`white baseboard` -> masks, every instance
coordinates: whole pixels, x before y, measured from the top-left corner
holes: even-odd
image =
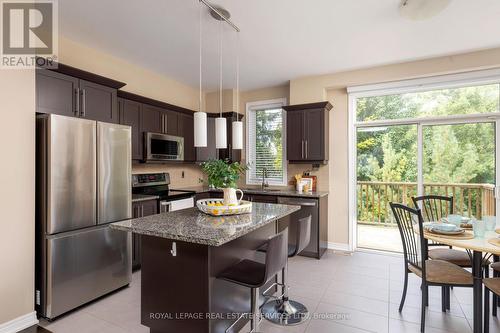
[[[330,249],[338,251],[350,252],[349,246],[350,245],[346,243],[342,243],[328,242],[328,249]]]
[[[16,318],[8,322],[0,324],[0,333],[13,333],[18,332],[31,326],[38,324],[38,320],[35,312],[32,312]]]

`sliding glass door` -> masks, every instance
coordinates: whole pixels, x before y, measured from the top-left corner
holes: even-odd
[[[487,215],[496,215],[499,203],[496,188],[498,179],[499,155],[500,150],[496,144],[499,140],[499,114],[500,87],[499,83],[473,84],[461,82],[428,89],[423,85],[403,89],[399,94],[395,88],[387,92],[379,90],[350,95],[351,108],[355,109],[351,119],[353,126],[351,137],[351,174],[356,177],[351,183],[350,197],[351,207],[351,232],[355,233],[351,240],[351,246],[378,250],[401,251],[401,242],[398,229],[389,207],[389,201],[413,206],[411,196],[430,194],[454,196],[454,213],[479,219]]]

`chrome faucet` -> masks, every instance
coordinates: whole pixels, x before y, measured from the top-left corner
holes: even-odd
[[[262,180],[261,189],[264,190],[265,190],[266,187],[269,187],[269,185],[266,179],[268,176],[268,172],[267,168],[263,168],[262,173]]]

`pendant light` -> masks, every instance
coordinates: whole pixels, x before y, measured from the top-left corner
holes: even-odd
[[[194,113],[194,147],[207,147],[207,116],[206,112],[203,112],[202,83],[202,4],[200,1],[199,8],[199,110]]]
[[[232,124],[232,149],[243,149],[243,122],[238,120],[240,103],[239,102],[239,93],[240,95],[239,86],[239,68],[240,70],[239,61],[239,32],[237,32],[237,39],[236,72],[236,120]]]
[[[220,91],[219,96],[219,100],[220,116],[215,119],[216,143],[216,149],[227,149],[227,135],[226,118],[222,117],[223,107],[223,92],[222,67],[223,63],[222,58],[222,36],[223,28],[222,21],[220,21],[220,29],[219,52],[219,89]]]

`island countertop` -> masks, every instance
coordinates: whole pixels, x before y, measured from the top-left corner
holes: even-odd
[[[178,211],[170,212],[139,218],[131,219],[113,223],[109,226],[114,229],[175,240],[212,246],[220,246],[259,228],[265,225],[299,210],[300,206],[278,204],[258,203],[254,202],[252,205],[252,212],[248,214],[215,217],[202,213],[196,208],[191,208]]]

